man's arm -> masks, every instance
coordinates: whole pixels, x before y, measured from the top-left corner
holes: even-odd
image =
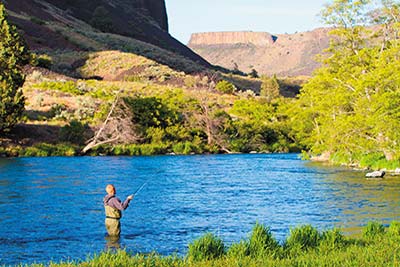
[[[129,205],[129,203],[132,198],[128,197],[123,203],[119,198],[115,197],[111,199],[110,199],[108,203],[108,205],[121,211],[126,209]]]

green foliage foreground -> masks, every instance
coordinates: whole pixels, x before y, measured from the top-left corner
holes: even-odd
[[[0,133],[9,131],[19,120],[21,118],[24,107],[24,97],[21,88],[24,83],[25,78],[22,72],[22,68],[29,60],[30,55],[24,45],[23,41],[20,37],[16,27],[8,23],[4,5],[0,2]]]
[[[168,256],[161,256],[155,253],[147,255],[132,255],[125,251],[105,252],[83,262],[53,263],[49,266],[186,266],[320,266],[400,266],[400,223],[394,221],[387,229],[378,223],[370,223],[364,228],[362,237],[356,239],[343,236],[339,230],[335,229],[321,232],[309,225],[302,226],[292,229],[285,242],[281,245],[274,239],[268,227],[259,224],[255,225],[249,239],[234,243],[227,249],[222,240],[214,235],[209,233],[191,243],[187,255],[182,258],[176,255]]]

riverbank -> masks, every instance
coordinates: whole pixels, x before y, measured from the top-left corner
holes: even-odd
[[[255,225],[249,238],[226,247],[221,239],[211,234],[207,234],[191,243],[185,256],[172,255],[168,256],[161,256],[156,253],[145,255],[134,255],[122,250],[114,252],[110,251],[92,257],[86,261],[78,262],[51,263],[50,266],[157,266],[235,266],[372,266],[400,266],[400,222],[393,222],[387,228],[377,223],[369,223],[363,230],[362,236],[357,238],[345,237],[336,229],[320,232],[311,226],[307,225],[292,229],[285,242],[281,245],[274,239],[268,227],[259,224]],[[30,265],[37,267],[46,265]]]

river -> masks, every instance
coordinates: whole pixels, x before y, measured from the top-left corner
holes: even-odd
[[[387,225],[393,220],[399,220],[400,178],[388,176],[382,180],[368,180],[364,178],[364,173],[320,165],[300,160],[297,154],[264,154],[242,155],[163,156],[147,157],[69,157],[0,159],[0,265],[43,263],[85,259],[89,256],[105,250],[111,244],[105,238],[103,200],[106,184],[113,183],[116,187],[118,196],[123,199],[145,183],[144,187],[135,198],[121,220],[122,226],[121,240],[117,245],[134,253],[156,251],[164,255],[173,253],[184,254],[189,243],[207,232],[211,232],[221,237],[227,245],[247,237],[257,221],[270,227],[274,235],[280,242],[284,241],[291,227],[306,224],[311,224],[321,230],[340,226],[346,234],[357,233],[368,221],[378,221]]]

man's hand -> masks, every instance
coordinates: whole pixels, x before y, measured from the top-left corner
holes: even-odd
[[[126,198],[129,200],[132,200],[134,197],[134,195],[130,195]]]

